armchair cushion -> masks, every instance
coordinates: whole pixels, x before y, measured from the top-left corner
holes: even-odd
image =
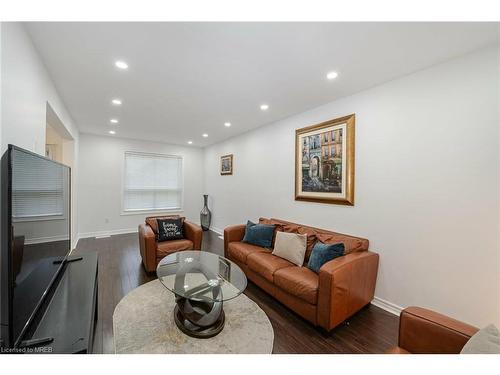
[[[492,323],[486,327],[480,330],[470,338],[464,346],[460,353],[461,354],[500,354],[500,332]]]
[[[185,218],[178,215],[167,215],[165,216],[156,216],[146,217],[145,221],[147,225],[149,225],[152,229],[155,234],[155,236],[158,232],[158,228],[157,219],[178,219],[180,218],[184,223]]]
[[[158,218],[157,221],[158,232],[157,233],[157,238],[158,242],[166,241],[184,239],[183,226],[183,220],[180,218]]]
[[[193,250],[193,241],[186,239],[177,239],[179,240],[174,240],[159,242],[157,245],[156,258],[162,258],[172,253],[185,250]]]

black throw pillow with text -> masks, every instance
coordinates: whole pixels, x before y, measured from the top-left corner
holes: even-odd
[[[180,218],[167,218],[165,219],[157,219],[158,231],[157,238],[158,242],[171,240],[184,239],[183,230],[183,220]]]

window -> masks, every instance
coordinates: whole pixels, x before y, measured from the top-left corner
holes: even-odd
[[[124,187],[123,198],[123,211],[157,210],[178,210],[182,208],[182,157],[130,152],[125,152],[125,159]]]

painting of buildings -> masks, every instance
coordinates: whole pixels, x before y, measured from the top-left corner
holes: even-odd
[[[355,114],[346,116],[296,130],[295,155],[295,200],[309,201],[313,202],[346,205],[354,205],[354,183],[355,119]]]
[[[337,129],[326,131],[321,133],[302,137],[302,191],[307,192],[325,192],[342,193],[342,145],[343,129]]]

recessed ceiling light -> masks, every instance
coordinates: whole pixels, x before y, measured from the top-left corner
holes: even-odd
[[[326,79],[332,80],[338,77],[338,73],[334,71],[330,72],[329,72],[326,77],[328,78]]]
[[[224,125],[226,127],[230,127],[231,125],[231,123],[229,122],[225,122]]]
[[[125,61],[119,60],[115,62],[115,66],[120,69],[124,70],[128,69],[128,65]]]
[[[268,109],[269,107],[270,106],[266,104],[262,104],[260,107],[260,109],[264,111]]]
[[[190,144],[194,143],[191,141],[186,142],[189,144]]]
[[[118,119],[112,118],[114,119],[110,119],[110,122],[114,124],[117,124],[119,122]]]
[[[117,133],[113,130],[111,130],[110,129],[109,134],[113,135]]]
[[[122,104],[122,101],[119,99],[113,99],[112,102],[113,105],[117,105],[118,106]]]
[[[202,134],[202,136],[206,138],[207,136],[208,138],[208,134],[206,133]]]

